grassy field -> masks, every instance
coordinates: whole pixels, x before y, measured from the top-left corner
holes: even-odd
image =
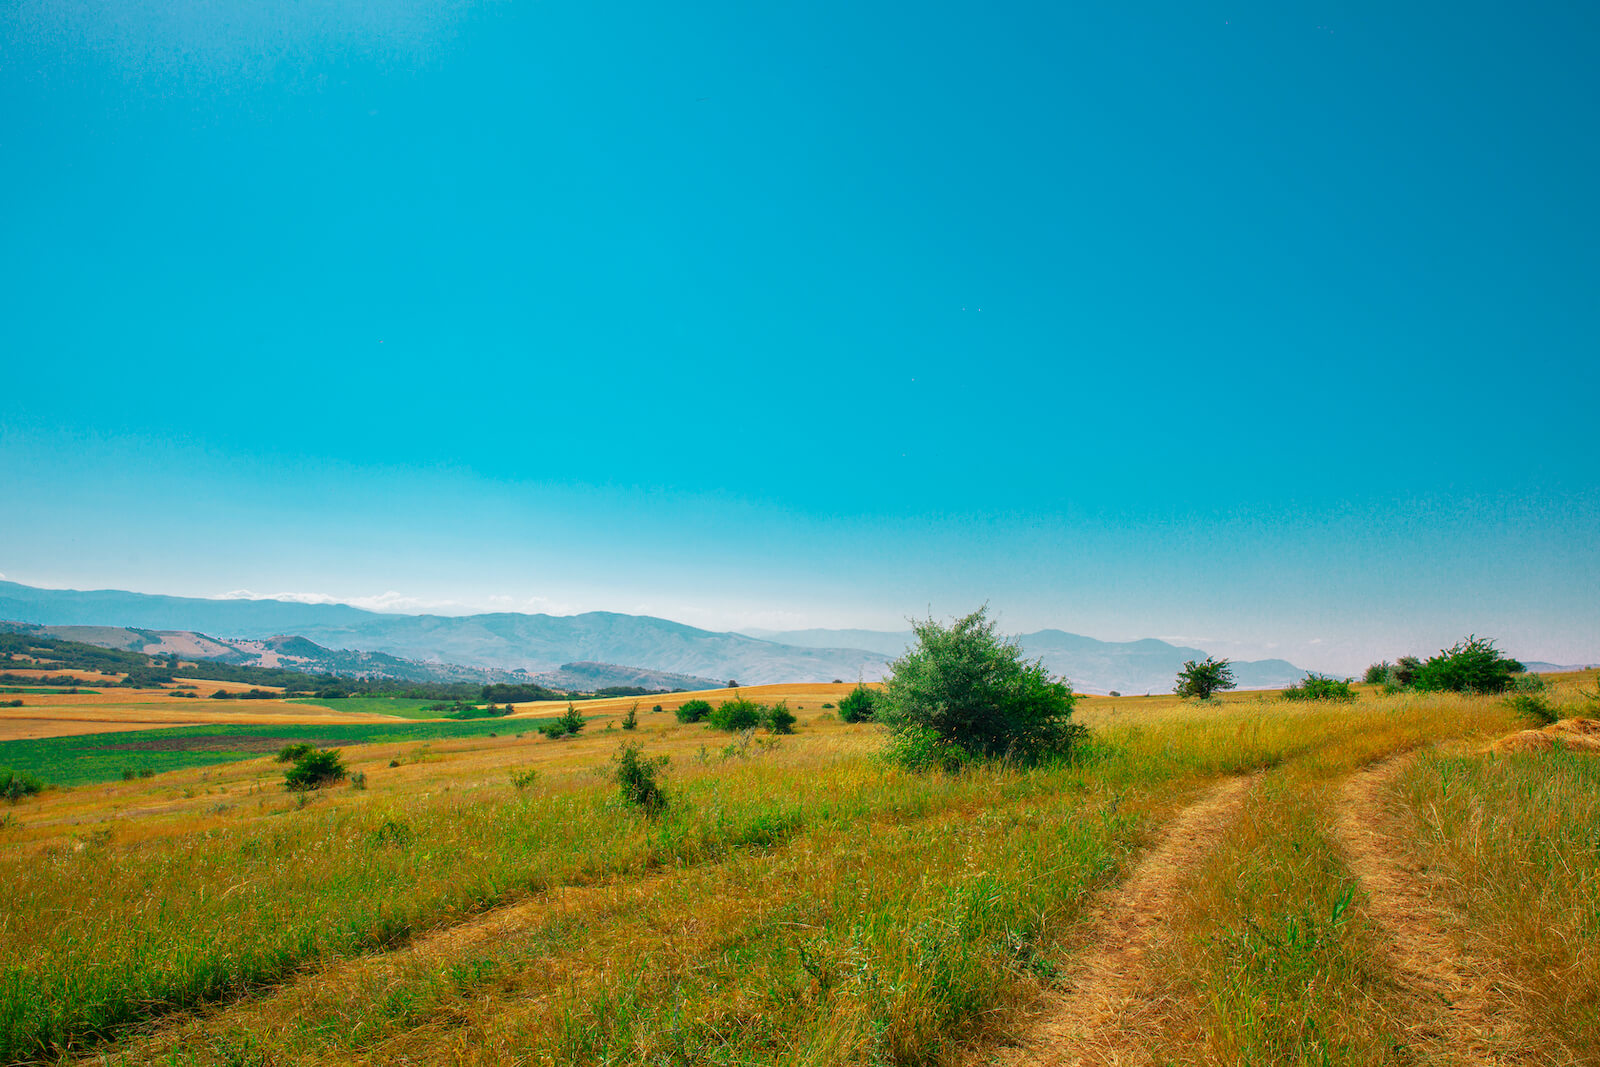
[[[582,705],[592,721],[577,739],[539,738],[526,715],[461,723],[246,724],[53,739],[55,768],[159,751],[104,748],[117,739],[166,739],[161,756],[211,757],[183,743],[231,745],[226,762],[47,793],[4,810],[0,827],[0,1062],[73,1058],[125,1064],[522,1063],[928,1064],[1045,1062],[1066,1050],[1088,1062],[1441,1064],[1473,1059],[1391,947],[1393,887],[1372,878],[1349,844],[1351,782],[1380,767],[1382,818],[1369,818],[1439,902],[1440,954],[1490,967],[1513,996],[1474,1039],[1505,1062],[1596,1062],[1600,761],[1566,752],[1490,757],[1486,742],[1525,725],[1496,698],[1363,695],[1351,705],[1290,704],[1253,693],[1202,706],[1164,698],[1091,699],[1079,706],[1094,739],[1075,762],[1042,767],[986,766],[953,775],[912,776],[876,759],[880,727],[842,724],[823,708],[850,687],[792,685],[745,693],[800,709],[795,736],[735,738],[640,707],[638,732],[615,728],[633,700]],[[367,784],[293,796],[282,789],[280,768],[246,748],[272,736],[337,742]],[[624,736],[668,757],[669,808],[654,820],[622,805],[605,771]],[[1150,947],[1106,985],[1086,963],[1107,950],[1105,930],[1159,882],[1172,898],[1133,926]],[[1215,808],[1172,870],[1155,870],[1177,823],[1209,797]],[[1567,711],[1583,707],[1572,679],[1555,696]],[[22,749],[0,744],[0,767]],[[1094,1020],[1078,1034],[1063,1019]]]

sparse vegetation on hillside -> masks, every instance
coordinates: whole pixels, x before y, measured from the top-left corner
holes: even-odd
[[[1068,684],[1050,677],[1039,662],[1026,662],[1017,643],[1000,638],[983,608],[946,626],[931,619],[913,625],[918,644],[891,665],[893,673],[877,701],[876,718],[890,727],[890,757],[909,767],[956,767],[975,758],[1008,757],[1024,763],[1067,752],[1084,731],[1070,720],[1075,698]]]

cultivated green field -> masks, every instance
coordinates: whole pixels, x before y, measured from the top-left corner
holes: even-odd
[[[159,729],[0,742],[0,767],[27,772],[52,785],[75,786],[120,779],[126,769],[161,772],[223,764],[257,757],[293,742],[309,742],[324,747],[412,742],[454,738],[484,738],[497,733],[509,735],[534,731],[543,719],[519,718],[429,722],[293,724],[228,724],[167,727]]]

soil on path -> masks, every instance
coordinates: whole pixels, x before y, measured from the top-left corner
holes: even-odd
[[[1389,962],[1398,980],[1415,994],[1416,1006],[1408,1032],[1415,1048],[1424,1051],[1431,1062],[1473,1065],[1526,1064],[1568,1064],[1574,1062],[1563,1050],[1535,1040],[1518,1022],[1514,1004],[1491,963],[1468,955],[1452,932],[1447,910],[1425,873],[1416,869],[1403,848],[1396,818],[1386,807],[1387,788],[1412,758],[1405,754],[1350,775],[1342,787],[1334,834],[1366,893],[1368,914],[1386,934]]]
[[[1079,1064],[1121,1065],[1146,1061],[1138,1040],[1140,1023],[1156,1006],[1136,995],[1148,977],[1148,963],[1153,949],[1162,940],[1184,884],[1236,818],[1257,776],[1226,780],[1179,813],[1165,829],[1161,840],[1146,854],[1130,877],[1101,896],[1090,942],[1056,992],[1048,998],[1015,1047],[1004,1050],[991,1062],[1008,1067],[1062,1067]]]

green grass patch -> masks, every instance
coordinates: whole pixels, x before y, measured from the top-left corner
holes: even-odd
[[[98,695],[98,690],[88,688],[70,687],[30,687],[0,686],[0,693],[7,694],[91,695]]]
[[[484,736],[509,730],[506,719],[398,723],[308,724],[221,724],[0,742],[0,765],[32,774],[52,785],[73,786],[121,779],[126,768],[149,769],[157,773],[238,761],[274,753],[287,743],[308,742],[324,747]],[[517,719],[515,728],[532,732],[544,719]]]
[[[443,712],[424,710],[440,703],[440,701],[387,697],[350,697],[340,699],[292,698],[285,702],[296,704],[325,708],[332,711],[359,714],[379,714],[408,719],[425,720],[437,719],[443,717]]]

